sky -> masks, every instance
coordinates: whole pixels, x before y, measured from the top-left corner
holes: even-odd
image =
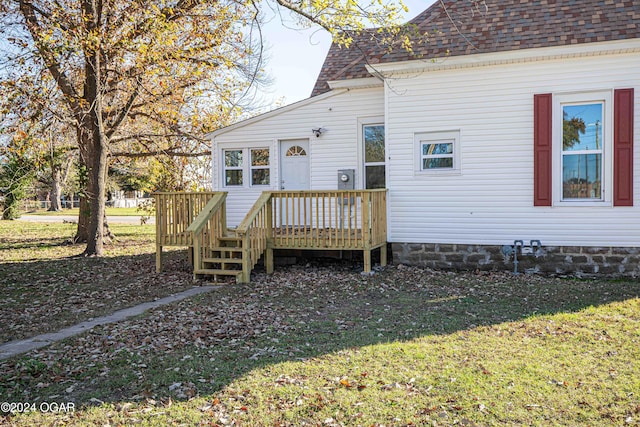
[[[326,31],[312,29],[303,31],[290,28],[284,26],[294,27],[292,23],[282,23],[280,17],[273,14],[267,17],[268,21],[263,30],[263,36],[268,48],[267,52],[268,60],[265,67],[273,81],[270,86],[261,91],[260,95],[268,105],[282,100],[284,104],[289,104],[309,97],[331,43],[331,37]],[[409,20],[428,8],[436,0],[404,0],[405,5],[409,8],[409,12],[404,19]]]

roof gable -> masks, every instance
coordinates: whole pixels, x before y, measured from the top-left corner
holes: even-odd
[[[618,40],[640,38],[640,1],[632,0],[439,0],[409,23],[418,26],[421,33],[429,33],[428,41],[415,41],[412,54],[400,48],[388,52],[365,33],[357,38],[349,50],[332,43],[311,95],[315,96],[330,90],[327,81],[360,78],[370,76],[365,66],[381,63],[460,56],[465,55]]]

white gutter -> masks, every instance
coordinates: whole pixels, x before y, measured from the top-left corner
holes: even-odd
[[[562,46],[513,50],[508,51],[465,55],[431,59],[416,60],[370,65],[365,66],[371,74],[387,76],[394,74],[436,71],[450,69],[470,68],[483,66],[532,62],[536,61],[622,54],[640,53],[640,39],[636,39],[591,43],[577,44]]]

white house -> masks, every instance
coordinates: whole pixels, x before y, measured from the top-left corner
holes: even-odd
[[[213,132],[213,189],[228,191],[228,224],[238,224],[263,190],[295,189],[336,190],[339,170],[355,170],[355,188],[388,188],[387,231],[395,261],[440,268],[489,269],[513,269],[513,249],[525,267],[548,272],[640,276],[640,184],[640,154],[632,148],[639,142],[633,125],[639,122],[635,93],[640,85],[640,1],[595,1],[446,0],[436,3],[410,22],[431,34],[427,42],[415,44],[412,54],[397,48],[389,53],[363,38],[352,50],[331,46],[311,98]]]

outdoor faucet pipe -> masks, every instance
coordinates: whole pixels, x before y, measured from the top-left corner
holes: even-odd
[[[530,245],[532,249],[532,253],[535,254],[537,250],[541,248],[541,241],[539,240],[531,240],[530,243]]]
[[[523,240],[514,240],[513,248],[514,256],[514,275],[518,275],[518,260],[517,256],[519,247],[521,249],[524,245],[524,244]]]

